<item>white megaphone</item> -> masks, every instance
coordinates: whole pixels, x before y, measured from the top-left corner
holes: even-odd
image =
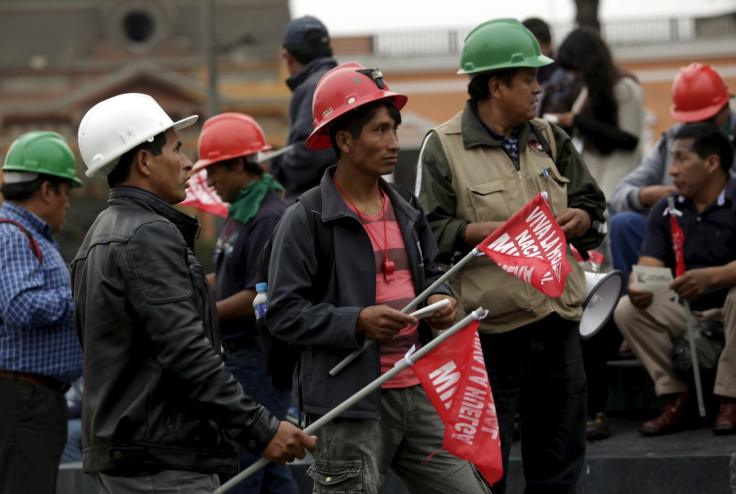
[[[624,284],[624,275],[619,269],[606,273],[584,271],[586,286],[586,296],[583,306],[583,314],[579,326],[580,335],[581,339],[588,339],[598,332],[610,319],[621,295]]]

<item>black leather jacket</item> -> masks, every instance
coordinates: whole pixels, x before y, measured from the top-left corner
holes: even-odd
[[[219,353],[219,329],[214,299],[202,267],[194,255],[193,245],[199,226],[197,220],[179,211],[154,194],[134,187],[116,187],[111,191],[107,209],[98,216],[71,265],[76,324],[79,338],[84,350],[83,469],[87,472],[99,471],[129,475],[172,469],[230,473],[237,471],[237,449],[231,438],[255,453],[261,452],[276,433],[279,422],[272,414],[245,395],[240,385],[225,368]]]

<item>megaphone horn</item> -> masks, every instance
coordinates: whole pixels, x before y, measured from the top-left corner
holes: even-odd
[[[586,298],[583,304],[583,314],[579,326],[581,339],[588,339],[598,332],[609,320],[617,304],[622,292],[624,284],[624,277],[622,271],[614,270],[608,273],[602,273],[585,271],[586,291]]]

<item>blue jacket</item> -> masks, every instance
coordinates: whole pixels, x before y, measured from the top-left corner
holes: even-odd
[[[364,346],[364,336],[355,333],[359,311],[376,303],[374,250],[371,241],[361,222],[340,197],[331,178],[332,167],[325,172],[321,182],[322,204],[322,221],[332,227],[334,243],[334,262],[331,272],[318,272],[314,240],[310,232],[306,210],[301,204],[292,205],[285,213],[276,231],[269,267],[269,297],[266,317],[269,328],[277,337],[302,347],[300,364],[295,375],[294,389],[301,391],[304,412],[319,415],[325,414],[380,376],[380,345],[373,344],[333,378],[328,372],[350,353]],[[417,296],[442,275],[438,268],[438,250],[427,221],[416,199],[414,207],[401,198],[382,178],[378,183],[391,200],[404,238]],[[379,419],[380,389],[379,388],[341,415],[346,418]],[[314,280],[328,275],[327,289],[319,304],[312,304]],[[437,293],[451,294],[448,286],[441,286]],[[420,325],[423,337],[427,337],[427,326]]]
[[[305,141],[313,130],[312,100],[318,82],[329,70],[337,66],[336,60],[329,57],[323,57],[311,61],[299,72],[285,81],[293,93],[290,104],[289,113],[290,130],[286,145],[293,145],[292,149],[285,154],[273,160],[270,165],[271,172],[280,184],[286,188],[286,199],[288,203],[293,203],[296,198],[304,192],[319,184],[320,178],[328,166],[336,163],[336,157],[332,148],[321,150],[310,150],[306,148]]]

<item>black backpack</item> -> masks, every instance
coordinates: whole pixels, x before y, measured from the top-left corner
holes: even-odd
[[[334,265],[334,244],[332,228],[321,221],[322,201],[321,187],[314,187],[298,197],[297,202],[303,206],[307,213],[309,228],[315,243],[315,249],[318,265],[318,272],[323,273],[315,282],[312,301],[317,304],[324,296]],[[298,365],[300,349],[274,336],[268,328],[264,316],[256,320],[265,366],[270,375],[272,384],[280,389],[291,389],[294,372]],[[279,227],[279,222],[259,254],[257,264],[258,282],[266,282],[268,278],[268,271],[274,236]],[[413,207],[417,208],[415,196],[402,186],[391,183],[392,188]]]

